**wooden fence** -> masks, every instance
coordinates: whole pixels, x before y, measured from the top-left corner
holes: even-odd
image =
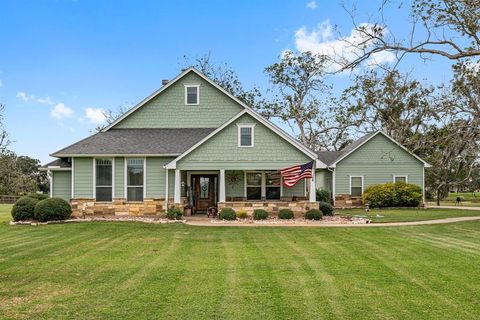
[[[20,196],[6,195],[0,195],[0,204],[12,204],[16,202]]]

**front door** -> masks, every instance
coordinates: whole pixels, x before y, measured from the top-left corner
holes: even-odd
[[[206,213],[209,207],[216,206],[217,200],[217,187],[218,175],[192,175],[193,199],[194,213]]]

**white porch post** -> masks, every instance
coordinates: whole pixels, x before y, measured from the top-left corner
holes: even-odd
[[[223,169],[220,170],[219,183],[219,202],[223,203],[224,202],[226,201],[225,184],[225,170]]]
[[[175,204],[179,204],[181,201],[181,177],[180,170],[176,169],[175,172],[175,176],[174,195],[174,202]]]
[[[315,170],[315,166],[313,166],[312,171],[312,177],[310,180],[309,202],[316,202],[316,185],[315,178],[316,173]]]
[[[168,169],[164,169],[166,170],[166,175],[165,179],[166,183],[165,194],[165,207],[168,208],[169,191],[169,171]]]

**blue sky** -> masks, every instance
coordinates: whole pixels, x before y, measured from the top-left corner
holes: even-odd
[[[114,108],[123,104],[134,104],[161,86],[161,79],[172,79],[184,65],[183,55],[194,58],[210,51],[215,61],[228,63],[238,74],[241,81],[248,87],[256,84],[265,89],[268,85],[263,69],[277,60],[284,49],[301,50],[322,48],[325,43],[336,44],[338,36],[330,28],[337,25],[347,37],[352,29],[350,18],[342,8],[341,1],[318,0],[314,1],[186,1],[61,1],[14,1],[0,0],[0,101],[6,105],[6,127],[14,143],[10,148],[19,154],[38,158],[44,163],[50,159],[48,154],[89,135],[97,124],[100,109]],[[410,57],[401,64],[404,70],[412,70],[417,77],[432,83],[450,80],[450,62],[440,59],[425,63],[416,57]],[[398,35],[407,35],[408,4],[387,13],[388,25]],[[359,23],[368,21],[368,16],[376,14],[375,0],[357,5]],[[330,78],[337,92],[348,84],[348,77],[341,75]]]

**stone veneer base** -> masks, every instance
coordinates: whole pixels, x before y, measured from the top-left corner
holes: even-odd
[[[234,202],[230,202],[218,203],[218,209],[220,210],[223,208],[231,208],[237,211],[245,211],[248,215],[252,216],[254,209],[264,209],[272,215],[277,215],[280,209],[289,209],[293,211],[295,217],[302,217],[307,210],[314,209],[319,209],[319,205],[318,202],[298,201],[255,201],[236,201]]]
[[[345,208],[362,207],[363,205],[362,197],[360,196],[353,196],[346,194],[339,194],[335,196],[335,207],[340,208]]]

